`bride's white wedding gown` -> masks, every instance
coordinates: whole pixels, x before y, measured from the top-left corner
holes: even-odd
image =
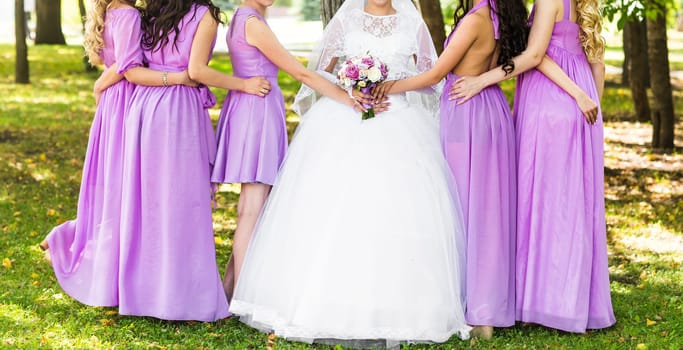
[[[242,321],[264,331],[273,331],[277,336],[309,342],[326,339],[347,340],[379,339],[385,342],[444,342],[454,334],[466,339],[470,331],[464,320],[462,263],[464,251],[462,222],[449,171],[441,151],[436,120],[431,112],[411,103],[402,95],[392,95],[390,111],[379,114],[373,119],[362,121],[359,112],[328,98],[318,99],[302,119],[251,242],[230,309]],[[355,23],[344,23],[344,55],[360,55],[369,51],[389,65],[391,80],[405,76],[414,62],[416,32],[427,28],[404,28],[399,15],[378,17],[357,10]]]

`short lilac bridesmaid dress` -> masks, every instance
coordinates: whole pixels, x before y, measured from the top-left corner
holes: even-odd
[[[514,126],[507,99],[498,85],[493,85],[486,88],[466,103],[459,105],[448,99],[448,94],[442,94],[440,109],[440,129],[441,141],[445,157],[454,176],[463,213],[467,242],[466,321],[471,325],[486,325],[500,327],[512,326],[515,322],[515,240],[516,182]],[[449,72],[444,91],[448,91],[459,77]],[[496,38],[498,38],[498,18],[494,11],[490,11]],[[483,0],[469,11],[468,15],[487,5],[489,1]],[[450,35],[445,44],[451,41]]]
[[[65,292],[81,303],[94,306],[116,306],[119,301],[119,288],[118,279],[120,258],[119,253],[119,226],[121,207],[121,197],[124,119],[136,85],[122,79],[102,92],[90,132],[82,176],[76,219],[55,227],[46,238],[49,245],[52,263],[57,279]],[[101,53],[102,62],[108,67],[116,63],[119,75],[131,68],[142,65],[142,51],[139,44],[141,35],[139,10],[130,8],[107,9],[103,35],[104,47]]]
[[[611,302],[607,250],[604,196],[603,135],[603,123],[601,114],[594,125],[588,124],[573,98],[536,69],[519,76],[515,99],[515,111],[518,169],[517,262],[517,287],[516,318],[521,321],[540,324],[565,331],[582,333],[589,329],[606,328],[616,323]],[[546,54],[553,59],[578,86],[588,93],[595,102],[599,100],[593,76],[579,37],[580,27],[570,20],[570,1],[564,0],[564,18],[554,24],[553,32]]]
[[[271,82],[271,91],[264,97],[233,90],[228,93],[222,108],[217,128],[218,143],[216,160],[212,175],[212,181],[216,183],[259,183],[272,185],[285,155],[288,141],[286,128],[284,99],[277,80],[278,67],[256,48],[247,43],[245,35],[245,26],[247,18],[256,17],[265,22],[264,18],[255,10],[249,7],[241,7],[236,10],[226,37],[235,76],[242,78],[262,76]]]
[[[207,109],[215,103],[215,98],[206,86],[194,87],[176,85],[172,86],[137,86],[125,125],[124,173],[121,228],[120,297],[119,312],[123,315],[153,316],[159,319],[213,321],[228,317],[228,304],[217,268],[212,220],[211,164],[215,156],[215,138]],[[150,69],[179,72],[187,69],[193,40],[199,23],[209,7],[194,4],[180,22],[176,45],[173,45],[175,33],[171,30],[168,44],[156,50],[142,50]]]

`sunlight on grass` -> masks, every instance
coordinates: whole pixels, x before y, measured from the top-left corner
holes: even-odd
[[[679,262],[683,262],[683,235],[679,232],[672,232],[665,228],[659,223],[654,223],[643,228],[635,235],[629,235],[625,234],[619,239],[625,246],[634,250],[645,251],[661,254],[670,254],[671,259]]]

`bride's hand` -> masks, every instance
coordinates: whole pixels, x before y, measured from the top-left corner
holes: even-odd
[[[391,104],[388,100],[388,97],[384,97],[381,101],[377,100],[373,106],[374,113],[377,114],[388,111]]]
[[[456,104],[462,104],[466,102],[479,93],[485,87],[483,83],[479,77],[464,76],[457,79],[449,91],[449,100],[458,100]]]
[[[376,101],[380,101],[384,100],[389,90],[396,82],[396,80],[388,80],[390,81],[385,81],[381,83],[380,83],[372,89],[372,96]]]
[[[372,96],[373,95],[366,94],[356,89],[351,88],[351,97],[358,102],[362,104],[371,105],[373,105],[374,100]]]

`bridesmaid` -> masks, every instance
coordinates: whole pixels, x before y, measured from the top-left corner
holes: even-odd
[[[140,13],[134,6],[135,1],[117,0],[94,0],[88,14],[84,45],[91,64],[103,64],[107,67],[94,86],[97,108],[90,130],[89,139],[82,175],[77,212],[77,219],[66,222],[54,228],[41,244],[53,266],[58,281],[65,292],[81,303],[96,306],[118,306],[119,230],[123,155],[122,151],[124,119],[135,87],[134,83],[162,86],[162,72],[142,68],[142,52],[140,46]],[[192,84],[186,71],[176,73],[168,74],[167,84]],[[137,72],[136,79],[124,79],[123,75],[133,71]]]
[[[225,100],[217,127],[218,150],[211,180],[215,183],[241,183],[241,191],[238,206],[238,223],[234,236],[232,255],[228,263],[224,280],[225,291],[228,296],[232,295],[256,221],[264,205],[285,155],[288,143],[283,96],[277,81],[279,67],[299,81],[343,103],[359,107],[343,90],[319,75],[306,69],[280,44],[264,18],[266,8],[272,5],[273,0],[244,0],[241,7],[236,10],[226,38],[235,75],[241,77],[265,76],[271,83],[272,90],[265,98],[245,94],[239,91],[230,91]],[[371,96],[357,93],[358,97],[363,101]],[[382,111],[385,105],[376,107],[377,112]]]
[[[564,73],[548,76],[565,83],[559,87],[538,70],[531,70],[520,76],[515,97],[515,111],[518,170],[517,260],[516,317],[520,321],[540,324],[565,331],[582,333],[589,329],[607,328],[615,323],[610,296],[605,222],[603,164],[603,127],[601,113],[594,101],[600,101],[604,84],[604,42],[600,36],[601,18],[596,0],[543,0],[535,3],[527,50],[515,59],[514,75],[535,67],[547,56],[560,65]],[[452,93],[455,98],[462,97],[465,101],[483,87],[501,81],[505,76],[494,69],[476,78],[462,78]]]
[[[206,85],[240,90],[255,94],[270,86],[264,78],[239,79],[207,67],[213,49],[219,18],[219,9],[208,0],[146,0],[147,7],[142,20],[142,46],[144,57],[150,68],[164,71],[163,82],[167,82],[167,72],[177,72],[187,69],[192,80],[202,84],[198,87],[174,86],[151,87],[140,86],[135,90],[125,125],[124,166],[122,197],[121,242],[119,313],[123,315],[139,315],[171,320],[215,321],[229,316],[228,306],[216,265],[211,213],[211,166],[215,156],[215,138],[207,109],[216,101]]]
[[[443,151],[455,179],[462,208],[467,238],[466,317],[467,323],[474,326],[472,335],[490,338],[494,327],[509,327],[515,324],[514,304],[515,298],[515,229],[516,181],[514,129],[509,106],[501,89],[495,83],[461,106],[448,99],[448,94],[442,94],[440,109],[440,132]],[[459,76],[481,74],[497,64],[503,64],[501,71],[510,72],[514,69],[513,57],[523,51],[526,45],[527,27],[526,22],[527,12],[523,0],[474,0],[474,6],[464,0],[456,11],[455,21],[457,25],[446,40],[444,51],[432,69],[415,77],[385,83],[372,92],[376,96],[419,89],[436,84],[446,75],[446,88],[450,87]]]

